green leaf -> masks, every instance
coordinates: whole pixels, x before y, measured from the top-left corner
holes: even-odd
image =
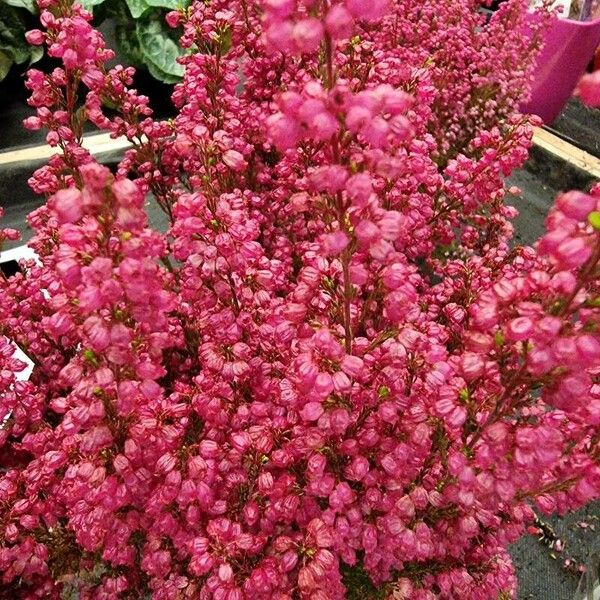
[[[596,230],[600,230],[600,212],[596,211],[592,211],[588,216],[588,221],[591,226]]]
[[[89,11],[93,11],[93,7],[104,3],[106,1],[104,0],[77,0],[78,3],[84,8]]]
[[[33,14],[37,13],[37,5],[35,0],[2,0],[3,3],[17,8],[22,8],[28,11]]]
[[[175,84],[181,82],[181,77],[172,75],[165,72],[151,62],[146,62],[146,66],[151,75],[156,79],[161,82],[167,84]]]
[[[0,50],[0,81],[4,79],[8,74],[13,63],[13,59],[9,54],[5,52]]]
[[[180,80],[184,72],[183,66],[177,63],[177,59],[185,53],[176,40],[177,33],[170,29],[161,18],[139,20],[136,25],[137,38],[142,55],[149,70],[153,76],[167,83],[173,83]]]
[[[44,55],[44,48],[41,46],[32,46],[30,50],[30,59],[29,63],[30,65],[35,63],[39,61]]]
[[[190,0],[145,0],[148,5],[154,7],[161,8],[165,8],[169,10],[177,10],[182,8],[186,8],[190,4]]]
[[[0,4],[0,50],[10,55],[13,61],[19,64],[27,61],[30,56],[30,47],[25,38],[26,27],[21,12],[15,8],[6,4]]]
[[[149,4],[144,0],[125,0],[128,7],[133,18],[136,19],[140,18],[149,8]]]
[[[131,66],[138,68],[142,67],[145,63],[143,54],[142,54],[136,33],[135,24],[128,21],[122,23],[118,23],[116,27],[115,34],[116,40],[121,54],[127,63]]]

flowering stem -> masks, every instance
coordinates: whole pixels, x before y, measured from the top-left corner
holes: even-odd
[[[341,255],[343,282],[344,322],[344,345],[346,353],[350,353],[352,348],[352,335],[351,310],[352,288],[350,280],[349,268],[352,256],[350,248],[346,248]],[[335,83],[335,73],[333,63],[333,45],[330,35],[326,34],[324,39],[325,45],[326,73],[326,78],[325,87],[331,91]],[[344,201],[341,192],[337,192],[336,197],[336,206],[338,223],[340,228],[348,235],[350,235],[345,223],[346,217]],[[332,154],[334,163],[341,164],[341,157],[339,139],[339,135],[334,135],[331,140]]]
[[[593,253],[587,263],[583,268],[580,273],[577,284],[571,293],[567,298],[564,305],[560,311],[559,316],[564,316],[569,310],[576,296],[586,283],[589,277],[593,272],[600,260],[600,236],[599,236]]]
[[[503,393],[496,403],[493,411],[473,435],[466,447],[470,450],[480,438],[484,430],[497,421],[503,415],[503,409],[506,405],[506,402],[511,396],[520,384],[524,375],[527,372],[526,357],[525,355],[525,361],[518,370],[514,372]],[[524,345],[526,346],[527,342],[525,340]]]

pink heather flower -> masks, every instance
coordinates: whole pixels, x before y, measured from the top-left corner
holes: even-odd
[[[281,21],[272,22],[265,31],[265,37],[269,47],[272,51],[283,52],[296,52],[296,44],[294,38],[294,27],[291,21],[285,20]]]
[[[576,93],[580,97],[582,102],[587,105],[592,107],[596,107],[600,106],[600,73],[596,71],[592,73],[583,75],[583,76],[579,82]]]
[[[36,45],[34,46],[39,46],[43,44],[45,40],[45,36],[43,32],[37,29],[26,32],[25,36],[29,44]]]
[[[342,231],[338,231],[324,236],[323,245],[324,253],[328,256],[338,256],[348,245],[350,240],[346,234]]]
[[[350,37],[352,34],[354,22],[351,14],[341,5],[334,5],[329,10],[325,18],[325,27],[333,39],[344,39]]]
[[[391,89],[386,91],[383,97],[383,111],[394,116],[404,113],[413,105],[413,98],[407,93],[402,90],[396,89]],[[407,119],[406,123],[410,123]]]
[[[332,166],[321,167],[315,170],[310,176],[310,182],[314,189],[318,191],[325,192],[332,194],[342,190],[348,177],[348,173],[346,169],[340,165],[330,165]]]
[[[36,259],[22,262],[21,272],[0,281],[0,444],[4,459],[0,487],[2,585],[19,597],[53,597],[64,582],[80,597],[279,599],[343,600],[356,574],[398,599],[492,598],[515,593],[516,583],[506,546],[527,531],[534,507],[563,513],[599,496],[600,477],[593,437],[600,423],[598,273],[592,260],[600,253],[600,238],[594,218],[600,190],[561,194],[545,221],[546,233],[536,246],[520,247],[511,243],[515,211],[503,203],[506,176],[525,161],[536,119],[517,112],[536,65],[526,28],[539,35],[546,22],[530,23],[520,0],[510,0],[483,29],[477,2],[358,0],[192,1],[185,10],[166,13],[167,24],[180,27],[183,77],[173,89],[174,115],[167,121],[154,118],[147,99],[131,87],[135,69],[112,65],[115,56],[78,3],[40,0],[40,28],[27,36],[58,60],[56,69],[29,71],[26,82],[33,112],[25,126],[43,131],[48,143],[61,149],[29,179],[33,192],[50,200],[28,216]],[[136,141],[111,173],[80,145],[80,132],[91,125],[109,135]],[[82,579],[92,553],[108,565],[102,577]],[[147,201],[165,211],[166,230],[147,218]],[[56,570],[53,543],[58,539],[67,561]],[[0,243],[14,239],[18,232],[0,229]],[[581,97],[593,97],[587,77],[580,86]],[[423,578],[414,575],[424,563],[431,567]]]
[[[23,121],[24,127],[29,130],[36,131],[42,128],[43,122],[39,117],[29,117]]]
[[[324,141],[329,139],[339,131],[339,125],[337,121],[330,113],[324,111],[316,114],[310,121],[310,128],[313,133],[315,139]]]
[[[81,193],[78,189],[72,188],[68,188],[57,192],[52,199],[50,203],[53,208],[56,212],[61,223],[73,223],[79,221],[83,215],[83,206]]]
[[[267,9],[275,16],[280,19],[284,19],[291,16],[296,8],[296,4],[295,0],[265,0],[264,4]]]
[[[597,363],[600,358],[600,342],[596,337],[587,334],[577,336],[576,341],[577,354],[581,361],[586,365],[593,365]]]
[[[346,7],[353,16],[357,18],[369,21],[374,21],[378,20],[386,13],[389,8],[389,4],[388,0],[345,0]]]
[[[343,358],[343,359],[340,365],[341,369],[348,375],[355,379],[359,379],[365,374],[364,361],[360,357],[348,355]]]
[[[169,27],[174,28],[176,28],[179,24],[181,19],[181,15],[179,11],[169,11],[165,16],[165,20],[169,26]]]
[[[246,162],[243,155],[239,152],[234,150],[227,150],[222,157],[223,162],[231,169],[238,172],[243,171],[246,167]]]
[[[557,249],[555,255],[565,267],[570,268],[581,266],[585,263],[592,254],[592,250],[584,238],[580,237],[574,237],[566,240],[559,244]]]
[[[359,173],[349,178],[345,185],[348,196],[356,206],[364,207],[368,201],[373,191],[372,179],[370,175],[366,173]]]
[[[581,221],[585,221],[589,213],[595,210],[598,200],[590,195],[575,191],[571,191],[560,195],[556,200],[556,204],[562,213],[568,217]]]
[[[318,402],[309,402],[301,409],[300,414],[303,420],[308,421],[315,421],[324,413],[322,405]]]
[[[323,36],[323,27],[320,21],[315,18],[305,18],[297,22],[293,29],[293,38],[299,51],[303,53],[312,52],[318,48]]]
[[[353,106],[348,112],[346,118],[346,124],[349,130],[354,133],[358,133],[360,131],[372,120],[373,116],[372,112],[367,107],[359,106]]]
[[[506,331],[507,338],[513,341],[521,341],[531,337],[534,330],[534,324],[531,318],[527,317],[519,317],[509,322]]]
[[[276,147],[281,150],[285,150],[296,146],[300,139],[301,134],[300,130],[300,126],[297,121],[283,114],[277,114],[270,117],[267,122],[271,138]]]
[[[368,144],[374,148],[384,148],[387,143],[387,137],[390,131],[387,121],[380,117],[375,117],[363,125],[361,132]]]

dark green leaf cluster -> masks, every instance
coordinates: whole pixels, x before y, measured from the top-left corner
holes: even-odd
[[[166,12],[186,8],[191,0],[82,0],[82,4],[94,13],[96,24],[110,17],[116,24],[116,39],[122,59],[130,65],[148,70],[154,78],[164,83],[177,83],[183,75],[183,68],[176,60],[184,53],[177,42],[181,32],[170,28],[165,21]]]
[[[37,9],[35,0],[0,0],[0,81],[5,78],[13,65],[26,65],[34,63],[42,57],[43,53],[42,48],[29,45],[25,37],[26,31],[35,25]]]
[[[76,0],[88,10],[93,13],[96,26],[108,19],[113,20],[118,48],[122,61],[128,65],[147,70],[156,80],[170,84],[180,81],[183,74],[183,68],[176,60],[184,53],[178,43],[181,31],[170,28],[165,21],[165,16],[168,11],[187,8],[191,0]],[[25,36],[27,30],[39,27],[37,16],[38,10],[35,0],[0,0],[0,80],[4,79],[13,65],[27,65],[37,61],[43,56],[43,48],[27,44]]]

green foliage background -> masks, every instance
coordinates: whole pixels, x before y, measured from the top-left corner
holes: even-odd
[[[172,84],[180,80],[183,70],[176,60],[183,52],[177,43],[181,31],[171,29],[165,22],[165,16],[168,11],[187,8],[191,0],[80,0],[81,4],[94,14],[94,21],[96,25],[109,18],[115,22],[118,48],[123,61],[130,65],[148,70],[153,77],[162,82]],[[0,0],[0,81],[6,77],[13,65],[26,65],[34,63],[43,56],[43,48],[30,46],[25,39],[25,31],[38,27],[37,18],[38,9],[35,0]]]

